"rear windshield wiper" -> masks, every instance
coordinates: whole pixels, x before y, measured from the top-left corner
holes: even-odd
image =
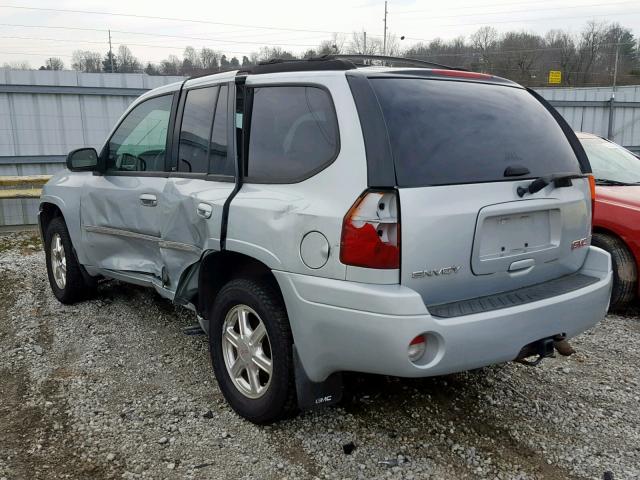
[[[597,178],[595,181],[596,185],[609,186],[629,186],[638,185],[638,183],[632,183],[619,181],[608,179],[604,179]]]
[[[523,197],[526,193],[534,194],[546,187],[548,185],[552,183],[556,186],[569,186],[566,182],[572,179],[586,178],[589,175],[572,173],[559,173],[540,177],[531,182],[527,187],[519,186],[517,189],[517,193],[519,197]]]

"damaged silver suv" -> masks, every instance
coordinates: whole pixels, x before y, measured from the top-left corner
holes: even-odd
[[[189,80],[150,91],[133,102],[98,152],[88,147],[68,154],[67,170],[55,176],[43,189],[39,216],[51,289],[63,304],[83,299],[101,277],[153,287],[159,294],[196,312],[209,339],[213,368],[223,394],[236,412],[257,424],[274,421],[300,408],[337,402],[342,394],[341,372],[352,371],[411,377],[441,375],[534,356],[540,359],[553,353],[554,345],[595,325],[607,311],[612,277],[609,254],[590,245],[593,192],[589,163],[576,137],[556,111],[534,92],[499,77],[413,62],[409,67],[363,66],[360,59],[332,57],[302,61],[270,62],[247,71],[229,72]]]

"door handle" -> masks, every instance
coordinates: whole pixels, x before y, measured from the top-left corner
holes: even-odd
[[[197,207],[197,214],[202,217],[206,219],[207,219],[211,218],[213,210],[211,205],[204,203],[199,203]]]
[[[153,207],[157,206],[157,199],[156,195],[152,194],[143,194],[139,196],[140,203],[144,206]]]

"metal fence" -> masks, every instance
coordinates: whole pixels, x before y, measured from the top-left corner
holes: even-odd
[[[152,88],[183,80],[183,77],[163,77],[140,74],[118,74],[82,73],[71,71],[33,71],[0,69],[0,176],[53,174],[64,168],[65,155],[71,150],[85,146],[99,147],[114,124],[129,104],[138,96]],[[0,225],[35,224],[38,199],[2,199],[0,203]]]
[[[23,176],[53,174],[64,168],[65,156],[70,150],[85,146],[99,147],[116,121],[131,102],[145,91],[163,85],[183,80],[183,77],[154,77],[141,74],[88,74],[69,71],[29,71],[0,69],[0,176],[15,175]],[[555,106],[574,129],[597,134],[606,137],[610,127],[615,141],[640,153],[640,86],[618,87],[615,103],[610,101],[611,88],[538,88],[538,92]],[[36,222],[38,199],[1,199],[0,204],[0,226],[32,224]]]
[[[640,152],[640,86],[625,86],[616,88],[615,101],[611,101],[612,87],[564,88],[540,88],[536,90],[554,106],[564,117],[574,130],[592,133],[607,138],[611,135],[611,139],[617,143],[636,152]]]

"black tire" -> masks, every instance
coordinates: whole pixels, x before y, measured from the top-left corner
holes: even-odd
[[[637,290],[637,270],[635,259],[622,240],[615,236],[603,233],[594,233],[592,237],[592,245],[603,249],[610,253],[612,258],[612,265],[614,278],[610,306],[610,310],[622,308],[636,298]]]
[[[226,400],[237,414],[256,424],[268,424],[289,416],[295,412],[297,407],[292,351],[293,341],[287,314],[280,295],[269,283],[246,279],[235,279],[226,284],[217,295],[209,315],[209,349],[214,372],[220,388]],[[232,309],[240,305],[246,305],[255,311],[264,324],[268,336],[272,366],[272,375],[266,391],[258,398],[250,398],[241,392],[232,380],[225,364],[222,341],[225,318]]]
[[[82,266],[78,263],[66,225],[62,217],[56,217],[49,222],[45,234],[45,251],[47,272],[50,285],[55,296],[61,303],[68,304],[72,304],[85,298],[94,290],[96,284],[90,284],[86,282],[82,270]],[[52,253],[51,248],[52,240],[58,235],[64,250],[64,254],[66,262],[66,280],[63,287],[59,286],[54,276],[52,262]]]

